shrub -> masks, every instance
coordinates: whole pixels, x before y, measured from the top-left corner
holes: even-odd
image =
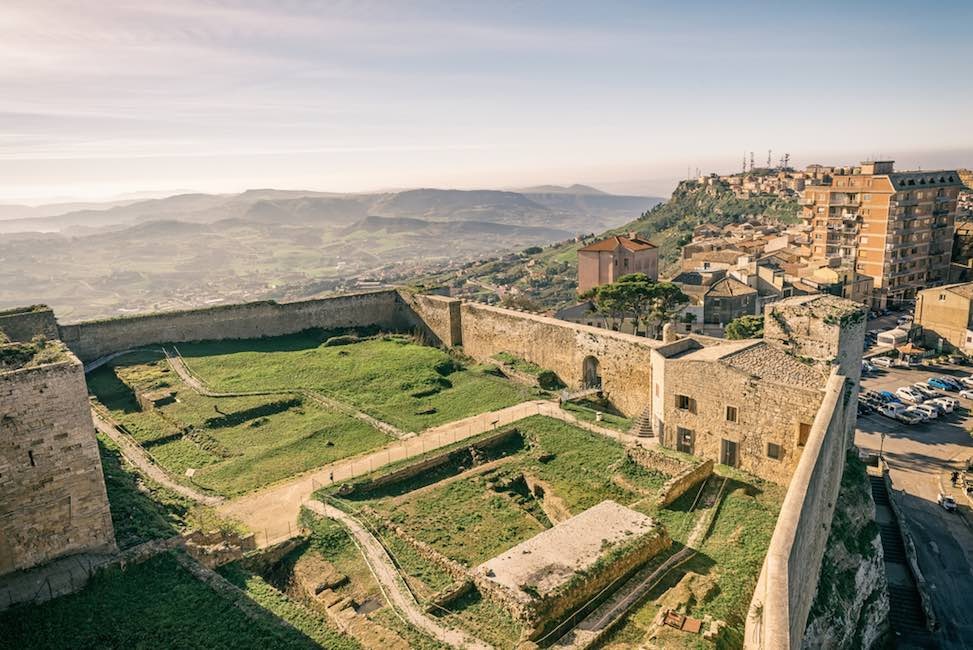
[[[559,390],[565,387],[565,385],[560,379],[556,373],[550,370],[543,370],[537,375],[538,385],[545,390]]]

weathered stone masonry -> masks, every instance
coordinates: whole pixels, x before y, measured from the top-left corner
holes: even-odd
[[[109,552],[114,551],[114,536],[109,507],[81,363],[72,355],[65,361],[0,374],[0,574],[37,565],[64,555],[86,551]]]

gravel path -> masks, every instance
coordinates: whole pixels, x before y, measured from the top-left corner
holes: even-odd
[[[408,623],[432,637],[455,648],[475,650],[492,650],[491,646],[462,631],[446,627],[427,615],[407,588],[382,544],[352,516],[332,506],[313,500],[307,503],[307,507],[316,513],[338,521],[348,529],[369,566],[373,575],[378,582],[387,601],[407,619]]]

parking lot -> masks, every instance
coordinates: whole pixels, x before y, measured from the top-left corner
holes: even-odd
[[[960,400],[961,406],[955,412],[924,423],[909,425],[875,413],[859,417],[855,443],[863,450],[882,453],[888,464],[896,502],[901,506],[908,525],[915,538],[920,569],[930,585],[934,610],[940,625],[937,638],[943,648],[973,648],[973,610],[969,604],[973,594],[973,510],[961,490],[950,486],[950,472],[962,469],[973,454],[971,400],[959,398],[956,392],[939,391]],[[940,366],[931,368],[908,369],[904,368],[879,369],[876,376],[862,379],[863,389],[892,391],[938,375],[969,376],[973,368]],[[959,506],[959,513],[947,513],[936,503],[940,489],[954,495]]]

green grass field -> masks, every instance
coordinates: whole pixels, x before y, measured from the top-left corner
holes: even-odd
[[[299,631],[282,626],[270,612],[261,620],[253,620],[229,600],[196,579],[169,554],[164,554],[124,569],[113,568],[97,574],[82,591],[36,606],[12,609],[0,615],[0,648],[21,649],[115,648],[122,649],[187,648],[230,649],[252,648],[263,650],[267,648],[307,649],[320,647],[316,640]],[[355,645],[326,645],[341,650]],[[344,640],[338,633],[332,633],[332,640]]]
[[[262,339],[181,344],[179,348],[188,366],[213,389],[224,392],[308,388],[352,405],[373,416],[405,430],[416,431],[472,415],[512,405],[532,398],[535,394],[525,387],[485,372],[479,367],[462,368],[443,350],[417,344],[404,337],[384,337],[341,346],[324,346],[322,333],[310,331],[288,336]]]
[[[129,355],[91,373],[88,378],[89,389],[110,412],[156,460],[174,476],[182,477],[190,467],[196,470],[192,482],[199,487],[228,496],[237,495],[322,465],[380,447],[391,439],[387,435],[350,416],[329,411],[315,403],[290,395],[280,395],[228,398],[205,398],[183,384],[165,361],[149,355]],[[175,392],[176,401],[145,412],[139,410],[133,391],[166,388]]]

